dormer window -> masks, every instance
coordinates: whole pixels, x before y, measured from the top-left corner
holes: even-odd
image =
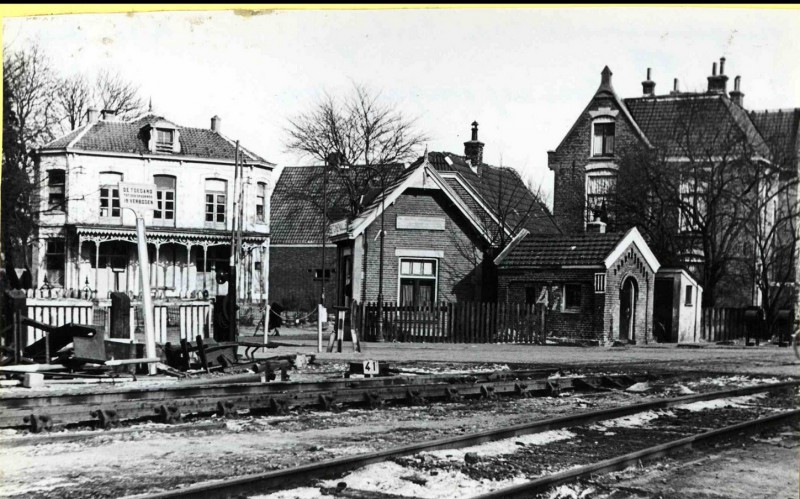
[[[156,152],[173,152],[174,144],[174,131],[166,129],[156,129]]]
[[[592,156],[597,157],[605,157],[614,155],[615,132],[615,123],[612,121],[598,121],[593,124],[592,149]]]

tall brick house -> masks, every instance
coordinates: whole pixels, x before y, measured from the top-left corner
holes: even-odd
[[[546,237],[532,237],[523,232],[494,260],[498,267],[498,289],[500,300],[509,303],[546,303],[548,310],[545,329],[548,336],[603,344],[614,341],[644,344],[655,341],[652,323],[654,284],[660,265],[637,229],[633,228],[624,233],[590,233],[553,235]]]
[[[342,218],[331,225],[330,236],[337,248],[337,303],[343,304],[351,300],[376,301],[382,286],[383,299],[388,302],[419,305],[441,301],[494,301],[496,297],[496,272],[493,259],[522,229],[537,235],[561,233],[547,209],[527,188],[518,173],[510,168],[496,167],[483,163],[483,143],[478,140],[478,123],[472,123],[472,139],[464,143],[464,156],[445,152],[430,152],[410,165],[391,183],[368,194],[356,216]],[[382,226],[384,232],[382,261],[380,247]]]
[[[775,164],[778,143],[797,159],[797,110],[779,113],[745,110],[738,76],[733,90],[728,92],[723,57],[718,71],[715,62],[705,92],[680,92],[676,79],[673,90],[664,95],[656,95],[649,68],[646,80],[642,82],[643,96],[620,99],[612,86],[612,71],[607,67],[602,70],[600,85],[556,149],[548,152],[548,166],[554,173],[554,215],[561,229],[568,233],[582,234],[592,222],[599,221],[607,225],[608,231],[621,232],[631,227],[631,198],[621,186],[634,181],[628,172],[636,170],[637,154],[654,158],[664,167],[663,176],[674,175],[676,204],[693,204],[695,215],[706,217],[701,182],[682,173],[688,165],[703,164],[699,168],[709,170],[723,158],[739,155],[739,162]],[[660,278],[674,280],[681,269],[689,273],[681,277],[705,285],[710,274],[706,268],[707,254],[689,217],[676,209],[660,215],[664,229],[660,235],[644,226],[638,227],[665,268]],[[752,262],[728,263],[722,278],[714,282],[715,292],[707,295],[708,301],[716,306],[746,306],[760,303],[759,293],[752,277]],[[739,235],[733,244],[753,253],[753,242]],[[642,199],[642,210],[648,210],[648,201]],[[675,297],[670,295],[662,298],[671,303]],[[659,288],[665,290],[675,288],[665,284]],[[767,221],[771,215],[764,213],[762,218]]]

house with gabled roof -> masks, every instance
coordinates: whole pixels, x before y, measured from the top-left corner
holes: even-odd
[[[326,288],[327,304],[343,304],[352,299],[360,302],[377,300],[380,289],[386,302],[422,304],[441,301],[483,301],[496,299],[496,275],[492,258],[523,228],[534,234],[561,233],[548,210],[527,187],[517,172],[511,168],[491,166],[483,162],[483,144],[478,139],[478,124],[473,122],[472,139],[465,143],[464,155],[442,152],[428,152],[410,165],[396,165],[383,186],[377,183],[360,200],[357,209],[334,208],[327,241],[326,268],[330,269],[330,282]],[[306,195],[297,195],[299,185],[320,181],[319,168],[295,167],[281,174],[273,196],[273,233],[271,257],[271,296],[279,301],[309,290],[312,298],[319,298],[320,282],[309,279],[321,270],[321,206],[318,199],[309,199],[309,193],[320,193],[315,187],[298,191]],[[338,186],[331,184],[329,194],[336,199]],[[381,226],[383,230],[383,260],[381,256]],[[334,266],[328,266],[329,258],[334,258]]]
[[[217,275],[229,268],[237,143],[221,134],[221,118],[212,117],[210,128],[184,127],[152,112],[129,121],[121,121],[113,113],[90,110],[87,124],[39,148],[34,156],[37,181],[41,188],[34,246],[35,286],[57,289],[62,296],[107,299],[110,292],[121,291],[137,297],[140,293],[134,213],[120,208],[120,181],[156,185],[157,209],[145,213],[150,261],[150,285],[158,298],[200,298],[225,292],[227,284],[218,282]],[[272,171],[275,165],[245,147],[238,146],[239,161],[243,163],[243,254],[238,283],[240,297],[256,302],[267,295],[268,283],[266,273],[269,237],[269,196]]]
[[[662,332],[654,331],[651,319],[653,313],[655,277],[661,266],[638,230],[633,228],[623,233],[592,233],[566,234],[535,237],[525,231],[513,240],[495,260],[499,272],[498,285],[500,300],[507,303],[543,303],[547,311],[544,328],[547,338],[601,344],[614,342],[647,344],[654,342]],[[694,306],[694,315],[684,314],[683,341],[691,341],[700,322]]]
[[[714,63],[706,91],[692,92],[680,91],[676,79],[672,91],[657,96],[649,68],[639,97],[621,98],[614,89],[611,70],[606,66],[601,73],[600,85],[556,148],[548,153],[548,166],[554,173],[554,216],[564,232],[577,234],[602,230],[617,232],[628,230],[635,211],[659,221],[653,225],[661,233],[644,226],[638,227],[664,266],[659,279],[670,280],[655,288],[665,291],[657,300],[655,323],[674,332],[666,336],[676,339],[678,335],[672,308],[664,306],[659,317],[658,301],[683,303],[687,292],[697,296],[697,288],[713,277],[714,290],[703,293],[715,307],[761,305],[759,290],[751,276],[753,264],[740,259],[725,264],[724,274],[705,266],[708,259],[696,220],[707,220],[706,192],[713,188],[703,176],[724,175],[735,176],[737,165],[765,165],[763,171],[796,177],[797,131],[795,110],[776,114],[745,109],[740,77],[735,78],[733,91],[728,91],[724,57],[718,65]],[[655,205],[640,188],[640,209],[634,210],[629,186],[636,181],[631,174],[649,158],[664,169],[658,175],[670,177],[678,208],[667,208],[664,213],[650,209]],[[741,254],[755,251],[753,241],[732,231],[736,240],[723,240],[724,244],[742,248]],[[747,193],[767,199],[766,189],[759,188],[736,195],[748,202]],[[772,210],[765,208],[762,219],[769,223]],[[776,159],[783,154],[795,158],[793,163]],[[734,212],[738,208],[735,204],[721,209]],[[679,273],[681,286],[674,280]],[[723,163],[726,169],[712,167]]]

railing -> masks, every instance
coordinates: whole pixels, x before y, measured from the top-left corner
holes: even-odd
[[[172,303],[154,303],[154,323],[156,342],[163,344],[171,340],[186,339],[192,341],[198,334],[208,338],[212,329],[212,304],[207,301],[185,301]],[[33,298],[27,300],[27,317],[49,325],[60,326],[70,323],[92,325],[101,328],[106,332],[106,336],[110,338],[111,312],[110,302],[105,301],[97,303],[90,300]],[[140,339],[143,339],[144,323],[140,303],[132,301],[130,313],[130,340],[135,340],[138,332]],[[25,345],[29,345],[42,337],[44,333],[28,325],[26,329]]]
[[[41,323],[56,326],[61,326],[68,323],[87,324],[94,324],[93,303],[89,301],[69,299],[61,299],[57,301],[46,299],[28,299],[27,304],[27,317]],[[27,325],[25,345],[29,345],[43,337],[45,332]]]
[[[702,333],[701,338],[706,341],[711,342],[731,341],[746,338],[748,334],[748,320],[745,316],[745,308],[709,308],[702,308],[702,314],[701,329]],[[755,335],[750,337],[755,339]]]
[[[476,343],[543,343],[539,306],[522,304],[465,302],[443,303],[418,306],[387,303],[383,305],[383,336],[386,341],[417,342]],[[357,310],[355,319],[366,341],[375,341],[378,337],[378,328],[379,308],[376,302],[359,305]]]

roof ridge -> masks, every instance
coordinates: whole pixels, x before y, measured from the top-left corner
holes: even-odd
[[[772,113],[776,114],[787,113],[785,114],[800,112],[800,108],[779,108],[777,109],[750,110],[749,109],[748,114],[768,114]]]
[[[85,125],[83,130],[78,133],[65,147],[65,149],[69,149],[75,146],[79,140],[81,140],[85,135],[97,122],[96,120]]]

